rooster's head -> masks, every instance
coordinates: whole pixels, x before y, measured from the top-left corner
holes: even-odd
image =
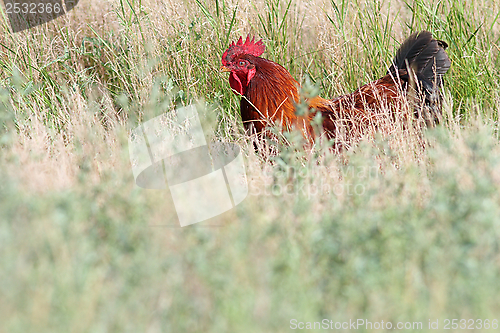
[[[243,96],[250,81],[254,76],[256,72],[256,68],[254,63],[255,57],[258,57],[266,50],[262,40],[256,42],[254,37],[251,41],[249,34],[244,43],[241,36],[238,41],[232,43],[222,56],[222,64],[221,71],[230,72],[229,82],[232,90]]]

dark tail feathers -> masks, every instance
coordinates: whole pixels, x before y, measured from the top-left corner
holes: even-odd
[[[388,71],[388,74],[399,75],[402,80],[408,84],[410,81],[408,65],[416,76],[415,84],[418,91],[423,91],[425,98],[425,110],[417,110],[416,112],[418,116],[423,116],[429,125],[440,120],[441,116],[441,101],[440,88],[442,85],[444,75],[450,67],[451,62],[445,50],[448,46],[446,42],[434,39],[429,31],[423,31],[418,33],[414,33],[404,41],[397,52],[392,64]],[[422,115],[422,111],[426,113]]]

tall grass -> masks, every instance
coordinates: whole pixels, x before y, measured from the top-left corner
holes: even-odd
[[[300,322],[366,320],[374,322],[422,322],[427,332],[429,320],[439,320],[439,330],[444,330],[444,319],[498,319],[500,212],[500,147],[498,143],[498,112],[500,105],[500,42],[499,3],[488,1],[324,1],[267,0],[243,1],[81,1],[74,10],[50,23],[12,35],[3,14],[0,35],[0,324],[1,332],[289,332],[292,318]],[[227,77],[218,72],[221,56],[229,43],[249,33],[263,39],[268,48],[264,56],[282,64],[302,83],[308,77],[321,88],[322,97],[336,98],[384,74],[400,42],[410,33],[426,28],[448,43],[452,66],[445,78],[443,124],[422,134],[395,130],[391,136],[366,138],[351,150],[337,155],[327,149],[305,150],[295,133],[285,134],[288,145],[277,146],[274,156],[256,156],[251,140],[244,134],[239,116],[239,101],[229,88]],[[135,186],[128,154],[127,133],[141,123],[178,106],[200,101],[208,106],[202,117],[214,140],[238,142],[246,158],[250,194],[239,207],[204,223],[180,229],[169,192],[143,189]]]

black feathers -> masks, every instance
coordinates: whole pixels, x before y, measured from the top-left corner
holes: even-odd
[[[395,73],[396,69],[407,69],[407,63],[415,70],[416,74],[421,76],[426,79],[432,79],[435,74],[441,76],[445,74],[451,65],[452,64],[444,50],[449,46],[444,41],[440,41],[433,38],[431,33],[427,31],[421,31],[423,32],[413,34],[404,41],[397,52],[392,64],[388,72]]]
[[[412,82],[418,92],[423,90],[425,98],[425,104],[431,117],[425,117],[428,122],[433,118],[434,121],[439,121],[440,115],[440,98],[439,89],[442,85],[442,79],[444,75],[450,67],[451,62],[445,50],[448,46],[446,42],[434,39],[429,31],[421,31],[423,32],[413,34],[404,41],[397,52],[392,64],[388,71],[388,74],[400,76],[402,80],[408,83]],[[413,80],[409,76],[412,72],[414,73]],[[411,70],[407,70],[409,65]]]

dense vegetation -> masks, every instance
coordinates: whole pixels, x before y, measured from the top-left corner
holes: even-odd
[[[289,332],[292,318],[300,322],[366,320],[374,322],[422,322],[426,332],[430,318],[444,328],[444,319],[500,319],[499,277],[500,269],[500,151],[497,120],[500,107],[500,3],[486,0],[402,1],[323,1],[261,0],[247,1],[81,1],[74,10],[50,23],[12,35],[3,12],[0,40],[0,332]],[[412,32],[426,28],[449,44],[448,52],[453,63],[444,86],[444,123],[422,134],[401,130],[388,137],[367,138],[355,148],[339,156],[322,147],[310,152],[303,149],[297,135],[289,134],[274,156],[256,155],[240,124],[238,98],[231,92],[225,74],[218,72],[220,57],[230,42],[249,33],[262,37],[268,48],[264,56],[282,64],[302,83],[308,76],[326,98],[346,93],[383,74],[400,42]],[[128,152],[128,132],[141,122],[180,106],[201,101],[207,106],[201,117],[212,139],[239,143],[246,158],[250,195],[233,210],[203,223],[180,229],[169,191],[144,190],[134,184]]]

